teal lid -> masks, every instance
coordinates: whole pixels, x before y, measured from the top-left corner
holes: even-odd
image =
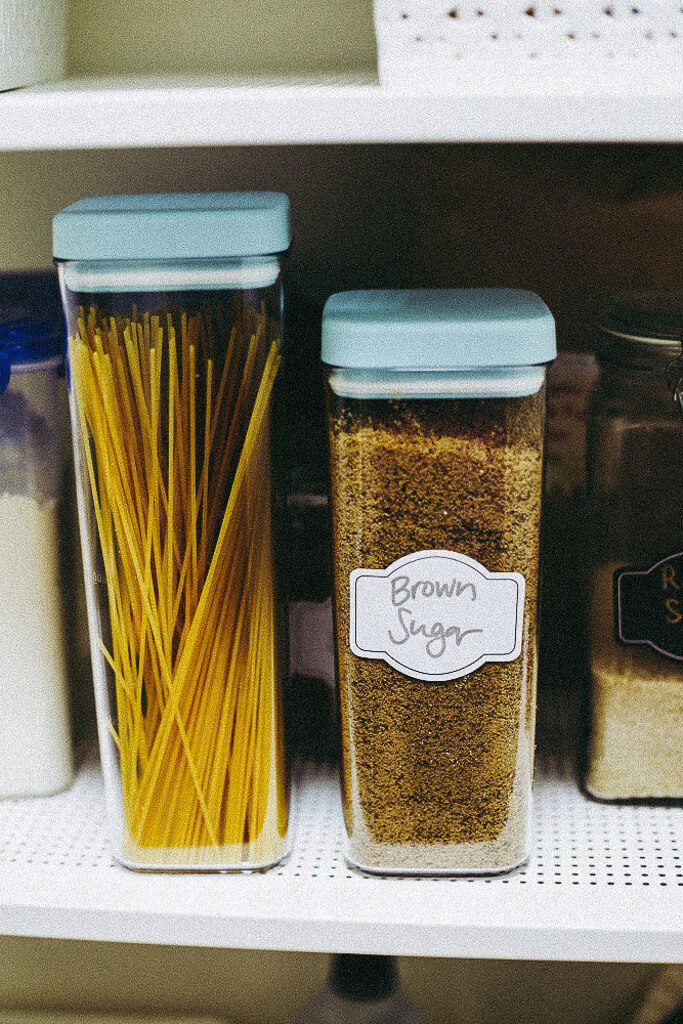
[[[333,295],[323,308],[322,359],[328,365],[345,368],[382,369],[458,369],[496,367],[530,366],[552,361],[556,355],[555,325],[552,315],[541,299],[532,292],[513,289],[426,289],[345,292]]]
[[[291,242],[290,209],[288,197],[280,193],[210,193],[102,196],[81,199],[59,212],[53,220],[53,255],[58,260],[161,260],[245,257],[286,252]]]

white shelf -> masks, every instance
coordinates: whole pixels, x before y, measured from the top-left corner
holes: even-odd
[[[611,806],[586,800],[577,789],[568,761],[558,754],[542,759],[536,787],[536,850],[528,867],[509,876],[495,879],[387,879],[359,875],[346,868],[336,779],[332,770],[308,768],[302,777],[293,851],[287,863],[262,876],[135,874],[111,865],[103,813],[101,777],[96,764],[83,767],[72,791],[50,799],[0,803],[0,934],[163,944],[330,952],[345,951],[452,957],[649,962],[683,962],[683,807]]]
[[[647,63],[600,74],[547,64],[512,77],[489,61],[463,70],[457,87],[434,92],[420,87],[382,87],[366,79],[237,82],[196,80],[76,80],[0,94],[0,150],[42,150],[128,147],[382,142],[609,141],[683,142],[683,61],[673,69]]]

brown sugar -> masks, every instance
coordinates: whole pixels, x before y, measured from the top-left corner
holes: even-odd
[[[344,808],[353,862],[372,869],[406,871],[497,871],[516,865],[526,858],[535,710],[538,547],[542,474],[543,391],[530,397],[451,400],[348,400],[331,395],[330,439],[338,669],[342,723]],[[526,578],[522,653],[515,661],[485,664],[463,678],[437,683],[410,678],[383,661],[356,657],[349,648],[349,575],[358,567],[382,569],[407,554],[428,550],[446,550],[467,555],[492,572],[517,572]]]

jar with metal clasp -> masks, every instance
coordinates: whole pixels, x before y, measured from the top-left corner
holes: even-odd
[[[585,786],[592,795],[607,799],[683,798],[683,294],[637,293],[613,299],[600,325],[598,355],[601,373],[592,404],[589,427],[588,482],[591,511],[590,551],[592,572],[590,610],[591,730]]]

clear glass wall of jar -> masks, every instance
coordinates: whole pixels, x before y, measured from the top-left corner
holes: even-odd
[[[590,793],[605,799],[683,798],[683,489],[683,412],[675,397],[683,373],[681,357],[683,297],[638,294],[613,301],[600,329],[599,358],[602,375],[593,400],[589,430],[589,491],[591,506],[591,621],[590,661],[592,681],[591,728],[586,784]]]

